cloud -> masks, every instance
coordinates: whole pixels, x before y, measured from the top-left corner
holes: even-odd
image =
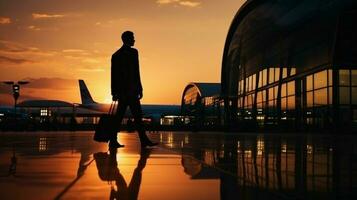
[[[33,61],[25,59],[13,58],[1,55],[0,56],[0,63],[6,63],[19,64],[28,63],[32,63]]]
[[[62,53],[66,54],[65,55],[65,57],[70,58],[76,59],[74,58],[78,57],[89,56],[90,54],[87,50],[79,49],[66,49],[62,50]]]
[[[170,4],[182,6],[194,8],[194,7],[198,7],[200,4],[201,6],[201,2],[195,1],[191,1],[175,0],[157,0],[156,3],[160,5],[165,5]]]
[[[41,29],[41,28],[31,25],[27,27],[28,29],[36,31],[40,31]]]
[[[54,14],[38,13],[32,13],[32,18],[36,20],[37,19],[52,19],[61,18],[65,17],[65,15],[59,14]]]
[[[61,51],[64,53],[85,53],[85,50],[79,49],[65,49]]]
[[[6,17],[0,17],[0,24],[10,24],[12,22],[10,18]]]
[[[37,52],[40,50],[36,47],[28,47],[16,42],[13,42],[4,40],[0,40],[0,50],[3,51],[14,53],[32,52]]]
[[[202,3],[200,2],[186,1],[180,1],[179,4],[183,6],[192,7],[196,7],[200,5]]]
[[[97,64],[101,62],[97,59],[93,58],[84,58],[82,61],[86,63],[95,64]]]
[[[28,46],[24,44],[17,42],[8,41],[4,40],[0,40],[0,56],[6,57],[9,58],[24,58],[26,57],[31,59],[29,60],[34,60],[43,59],[43,57],[49,57],[53,56],[58,55],[58,52],[49,50],[45,51],[33,46]],[[4,58],[3,58],[2,60],[8,60]]]
[[[159,4],[168,4],[178,2],[181,0],[157,0],[156,2]]]

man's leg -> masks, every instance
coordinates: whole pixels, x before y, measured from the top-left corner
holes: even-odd
[[[138,133],[140,140],[142,146],[153,146],[158,144],[150,141],[145,132],[145,131],[142,119],[142,110],[141,106],[140,101],[139,99],[132,99],[129,103],[129,105],[131,112],[134,117],[134,121],[135,123],[136,129],[138,132]]]
[[[122,101],[118,104],[117,110],[114,116],[114,119],[117,124],[115,128],[115,130],[120,130],[121,125],[123,117],[124,117],[127,106],[128,106],[126,102]],[[118,145],[117,138],[117,131],[114,131],[111,139],[109,145],[115,147],[113,146],[121,147],[121,145]]]

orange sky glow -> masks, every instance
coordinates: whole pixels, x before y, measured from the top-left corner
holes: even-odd
[[[110,92],[110,58],[113,52],[122,45],[120,36],[123,31],[130,30],[134,32],[136,41],[135,47],[139,50],[140,69],[144,92],[143,104],[180,104],[181,97],[184,87],[190,82],[220,82],[221,63],[224,44],[229,26],[235,14],[244,1],[240,0],[110,0],[103,1],[91,0],[48,0],[44,1],[34,0],[0,0],[0,81],[13,80],[28,80],[32,82],[22,88],[20,101],[27,99],[54,99],[63,100],[74,103],[80,103],[80,98],[78,86],[78,79],[84,79],[94,99],[99,102],[109,103],[111,99]],[[0,105],[12,104],[11,90],[8,85],[0,84]]]

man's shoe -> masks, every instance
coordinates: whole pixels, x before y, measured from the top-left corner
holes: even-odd
[[[145,142],[143,142],[141,143],[141,147],[152,147],[158,145],[158,143],[149,141]]]
[[[123,145],[117,142],[109,142],[109,148],[120,148],[126,146],[124,145]]]

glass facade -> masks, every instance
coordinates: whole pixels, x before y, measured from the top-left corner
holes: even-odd
[[[229,30],[225,46],[222,65],[222,95],[224,99],[227,112],[225,118],[230,124],[243,128],[273,128],[305,129],[341,127],[349,129],[356,127],[357,87],[357,28],[353,25],[357,17],[357,2],[352,0],[306,1],[249,1],[244,4],[235,17]]]
[[[205,126],[211,126],[213,127],[221,124],[221,115],[223,106],[221,106],[219,99],[220,90],[221,86],[219,83],[190,83],[185,88],[182,96],[181,111],[181,115],[184,117],[186,125],[193,126],[197,128],[201,128]]]

